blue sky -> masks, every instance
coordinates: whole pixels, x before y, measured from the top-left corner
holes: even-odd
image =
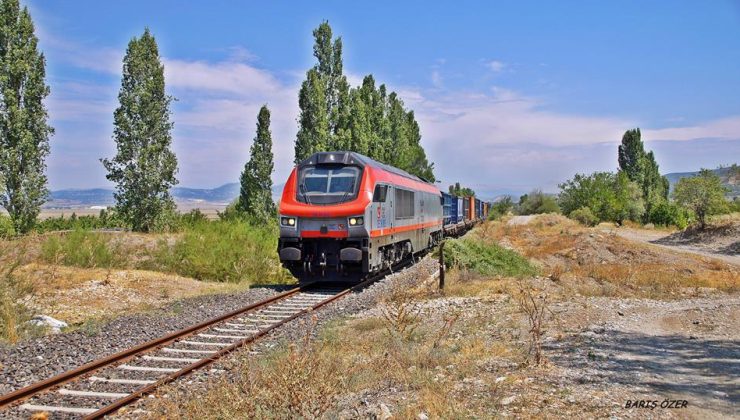
[[[178,98],[173,110],[175,149],[179,157],[181,186],[210,187],[237,180],[251,144],[258,107],[266,102],[272,109],[276,160],[275,183],[283,183],[291,167],[293,143],[297,129],[297,89],[306,71],[313,63],[311,30],[326,18],[345,43],[345,70],[354,85],[368,72],[398,92],[420,121],[424,145],[445,185],[457,180],[481,192],[525,191],[538,187],[550,191],[574,173],[616,168],[616,146],[625,130],[639,125],[649,148],[654,148],[663,173],[736,162],[740,153],[740,3],[735,1],[495,2],[376,2],[364,5],[353,2],[126,1],[29,1],[42,48],[47,57],[50,117],[56,129],[49,164],[51,189],[108,186],[98,158],[113,155],[112,114],[120,81],[121,59],[128,41],[149,26],[158,40],[165,65],[168,91]]]

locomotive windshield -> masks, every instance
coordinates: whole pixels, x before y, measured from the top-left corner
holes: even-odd
[[[299,171],[297,199],[305,203],[322,205],[342,203],[354,199],[357,193],[359,182],[360,168],[353,166],[325,165],[305,166]]]

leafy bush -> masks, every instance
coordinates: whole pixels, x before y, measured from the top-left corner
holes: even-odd
[[[123,264],[122,258],[116,247],[111,245],[106,233],[98,233],[77,229],[71,232],[48,237],[41,247],[41,257],[46,263],[59,264],[87,268],[97,267],[108,268]]]
[[[549,213],[560,213],[560,208],[555,197],[545,194],[539,190],[535,190],[530,193],[521,196],[518,206],[518,213],[522,215],[542,214]]]
[[[480,240],[471,238],[464,238],[460,239],[451,239],[446,241],[444,253],[445,264],[451,267],[468,269],[483,275],[496,275],[520,277],[536,275],[538,271],[528,260],[519,254],[495,244],[486,243]]]
[[[575,220],[584,225],[589,226],[594,226],[599,223],[599,219],[591,212],[590,208],[586,207],[582,207],[576,210],[575,210],[570,213],[569,218]]]
[[[15,231],[12,222],[10,218],[4,215],[0,214],[0,238],[9,238],[15,236]]]
[[[218,221],[197,223],[185,230],[182,237],[172,246],[161,243],[154,264],[160,269],[203,280],[234,282],[248,281],[254,284],[261,284],[287,280],[287,276],[277,260],[276,252],[278,235],[276,225],[256,225],[240,220],[222,220]]]
[[[187,213],[180,215],[180,220],[179,224],[182,229],[192,228],[201,223],[209,222],[206,215],[196,208]]]
[[[676,202],[692,211],[696,216],[701,229],[705,229],[707,216],[729,212],[729,207],[724,195],[728,188],[723,186],[720,178],[710,170],[702,169],[697,176],[682,178],[677,183],[673,193]]]
[[[639,221],[645,212],[641,189],[636,183],[630,181],[624,171],[617,174],[607,172],[596,172],[590,175],[576,174],[574,178],[559,185],[561,192],[559,198],[559,202],[564,214],[570,215],[574,211],[584,207],[589,208],[593,215],[597,217],[599,221],[610,221],[621,223],[625,220]]]
[[[504,196],[503,198],[493,204],[489,213],[489,220],[493,220],[497,219],[513,210],[514,204],[511,196]]]
[[[735,197],[732,201],[728,203],[728,207],[730,212],[740,212],[740,197]]]
[[[680,229],[684,229],[689,225],[691,218],[690,212],[677,204],[666,201],[661,201],[652,207],[648,216],[648,221],[654,225],[665,226],[675,226]]]

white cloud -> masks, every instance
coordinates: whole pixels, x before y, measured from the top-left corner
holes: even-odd
[[[501,72],[508,67],[505,63],[497,60],[493,60],[486,63],[487,67],[494,72]]]
[[[244,63],[230,61],[213,63],[204,61],[191,61],[171,59],[164,59],[166,83],[173,88],[233,94],[244,97],[257,97],[274,93],[282,88],[281,83],[269,72]]]
[[[443,85],[443,79],[439,71],[439,70],[434,69],[436,70],[433,70],[430,77],[431,79],[432,85],[437,88],[441,88]]]
[[[735,140],[740,138],[740,116],[733,116],[724,118],[712,120],[691,126],[687,126],[656,129],[643,129],[642,133],[645,138],[652,140],[690,140],[710,138],[723,139],[731,139]]]

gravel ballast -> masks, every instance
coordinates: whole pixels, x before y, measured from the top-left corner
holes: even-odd
[[[150,313],[126,315],[90,329],[82,329],[23,341],[14,346],[0,346],[0,394],[8,393],[33,383],[64,372],[89,362],[132,347],[175,331],[237,309],[275,294],[286,288],[282,286],[278,288],[255,288],[235,294],[209,295],[186,299],[174,303],[164,308]]]

